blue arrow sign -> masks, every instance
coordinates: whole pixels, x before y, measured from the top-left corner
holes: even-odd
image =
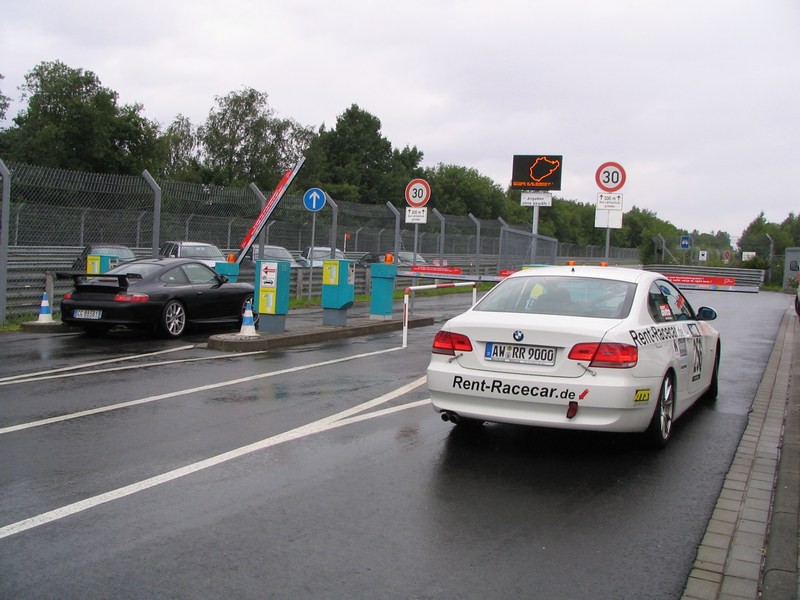
[[[303,202],[306,209],[315,212],[321,210],[324,206],[326,202],[326,196],[324,191],[318,188],[310,188],[305,193],[303,197]]]

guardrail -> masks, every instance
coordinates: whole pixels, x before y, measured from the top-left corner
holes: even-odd
[[[731,291],[757,293],[765,280],[765,271],[758,269],[724,268],[692,266],[688,265],[657,265],[646,265],[643,269],[661,273],[682,289],[701,289],[721,291]]]

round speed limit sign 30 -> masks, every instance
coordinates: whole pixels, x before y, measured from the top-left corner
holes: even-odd
[[[409,182],[405,190],[405,199],[410,206],[416,208],[423,207],[429,201],[431,194],[431,189],[429,183],[423,179],[414,179]]]
[[[599,167],[596,173],[596,183],[604,192],[615,192],[622,188],[626,180],[626,175],[625,171],[621,165],[615,162],[606,162]]]

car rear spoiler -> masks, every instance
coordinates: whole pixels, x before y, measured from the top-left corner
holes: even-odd
[[[111,274],[98,274],[76,273],[58,273],[57,276],[66,278],[71,277],[76,287],[87,283],[91,280],[100,280],[105,279],[110,280],[114,280],[120,289],[127,289],[129,285],[129,279],[142,279],[141,274],[135,273]]]

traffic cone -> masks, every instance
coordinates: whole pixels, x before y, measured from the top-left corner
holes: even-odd
[[[257,337],[258,333],[256,332],[251,304],[248,300],[245,307],[245,310],[242,321],[241,329],[239,335],[253,337]]]
[[[45,292],[42,299],[41,304],[40,311],[37,322],[42,323],[52,323],[53,321],[52,315],[47,293]]]

